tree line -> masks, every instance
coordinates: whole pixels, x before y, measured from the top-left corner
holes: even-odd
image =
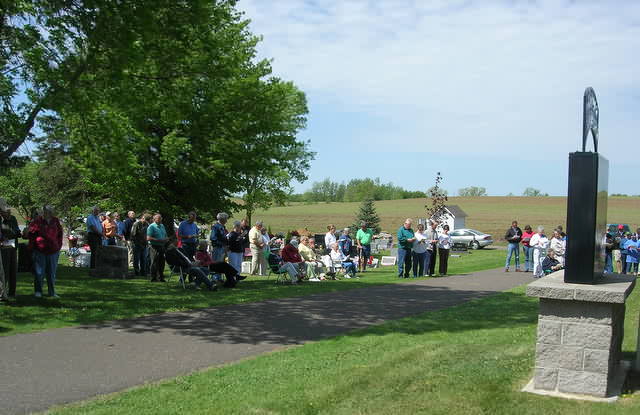
[[[304,202],[308,203],[327,202],[361,202],[367,200],[390,200],[416,198],[422,198],[426,197],[426,192],[418,191],[412,191],[404,189],[391,183],[381,183],[379,178],[372,179],[368,178],[362,179],[353,179],[346,183],[339,183],[327,178],[322,181],[313,183],[310,189],[300,194],[293,194],[289,196],[288,200],[292,202]]]

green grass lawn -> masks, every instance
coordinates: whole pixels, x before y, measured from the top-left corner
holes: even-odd
[[[45,298],[37,299],[33,297],[33,279],[30,273],[18,274],[18,295],[15,302],[0,307],[0,336],[59,327],[94,323],[107,320],[121,319],[171,311],[177,311],[257,301],[275,298],[301,296],[315,293],[345,290],[398,282],[395,266],[372,270],[359,279],[289,285],[275,284],[273,277],[269,280],[264,277],[250,277],[239,284],[238,288],[230,290],[226,289],[217,292],[199,291],[192,289],[183,290],[175,277],[167,284],[153,283],[140,279],[123,280],[111,279],[96,279],[88,276],[87,269],[70,267],[63,264],[66,259],[61,259],[57,281],[57,290],[62,298],[56,299]],[[498,267],[503,264],[505,252],[497,250],[480,250],[450,258],[450,273],[459,274]]]
[[[56,414],[247,414],[508,414],[640,414],[640,393],[629,389],[623,398],[615,404],[591,403],[546,397],[519,392],[531,378],[534,357],[538,299],[524,296],[524,286],[510,291],[450,308],[388,323],[342,336],[265,355],[238,363],[133,389],[94,400],[52,410]],[[628,302],[623,349],[628,357],[635,348],[640,300],[640,291],[636,290]]]

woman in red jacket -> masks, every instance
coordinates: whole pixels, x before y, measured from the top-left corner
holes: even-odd
[[[47,276],[48,295],[57,299],[58,296],[55,291],[55,282],[59,253],[62,246],[63,232],[59,219],[53,216],[53,208],[50,206],[45,206],[43,210],[43,215],[34,220],[29,226],[28,232],[29,238],[33,245],[33,257],[35,277],[34,285],[35,289],[35,297],[39,298],[42,297],[42,284],[45,272]]]

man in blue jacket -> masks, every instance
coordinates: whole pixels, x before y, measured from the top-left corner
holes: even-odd
[[[397,258],[398,262],[398,278],[409,278],[412,264],[412,250],[413,242],[415,241],[414,232],[411,228],[412,220],[407,218],[404,223],[399,229],[397,233],[398,241],[398,254]]]

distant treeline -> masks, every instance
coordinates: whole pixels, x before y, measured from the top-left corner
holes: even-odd
[[[305,202],[309,203],[320,202],[358,202],[369,199],[376,200],[390,200],[416,198],[426,197],[426,193],[421,191],[412,191],[406,190],[399,186],[396,186],[391,183],[381,183],[379,178],[373,179],[353,179],[346,183],[333,182],[331,179],[327,178],[322,181],[313,183],[311,189],[301,194],[293,194],[287,199],[292,202]]]

